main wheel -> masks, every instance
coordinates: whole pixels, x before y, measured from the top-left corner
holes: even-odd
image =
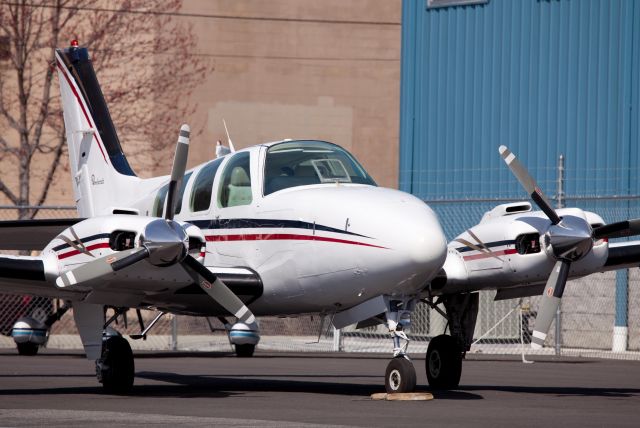
[[[413,392],[416,384],[416,373],[412,362],[408,359],[404,357],[396,357],[391,360],[386,368],[385,379],[385,386],[387,393],[400,393]]]
[[[235,347],[236,356],[240,358],[248,358],[253,356],[255,349],[256,345],[250,344],[236,344]]]
[[[456,341],[452,336],[446,335],[439,335],[431,340],[429,344],[426,356],[426,372],[429,384],[432,389],[452,389],[457,387],[460,381],[462,366],[462,354]]]
[[[18,343],[16,344],[19,355],[24,356],[33,356],[37,354],[39,349],[39,345],[34,343],[26,342],[22,343]]]
[[[96,371],[98,379],[103,385],[106,392],[113,393],[127,393],[132,389],[135,369],[133,355],[131,348],[127,340],[120,336],[117,336],[109,338],[103,342],[102,356],[96,363]]]

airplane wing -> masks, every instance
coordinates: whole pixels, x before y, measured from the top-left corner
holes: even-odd
[[[67,299],[73,300],[82,297],[76,292],[56,289],[52,280],[47,278],[44,259],[40,257],[16,256],[0,255],[0,292],[8,294],[29,294],[43,297]]]
[[[640,266],[640,240],[629,241],[609,243],[608,257],[604,267],[603,271],[607,271],[619,269],[636,267]]]
[[[84,219],[73,218],[69,219],[49,219],[5,221],[0,222],[0,250],[41,250],[51,241],[65,229],[83,220]]]

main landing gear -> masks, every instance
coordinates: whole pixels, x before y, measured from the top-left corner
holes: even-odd
[[[462,370],[462,361],[472,342],[478,311],[478,305],[479,297],[478,293],[445,296],[434,302],[430,300],[425,302],[447,319],[451,335],[442,334],[431,339],[427,351],[425,365],[428,382],[431,388],[443,390],[456,388],[459,384]],[[442,312],[436,305],[443,303],[447,313]]]
[[[99,382],[103,384],[105,391],[111,393],[122,394],[131,391],[133,386],[135,369],[133,355],[130,345],[126,339],[118,335],[106,338],[103,343],[101,358],[96,361],[96,374]]]
[[[431,339],[426,356],[425,367],[430,389],[452,389],[458,387],[461,378],[462,362],[465,354],[470,348],[478,312],[478,293],[445,296],[434,302],[430,299],[425,302],[447,319],[451,335],[442,334]],[[410,324],[410,316],[415,307],[416,299],[410,298],[402,298],[398,299],[386,298],[386,322],[394,342],[393,359],[389,362],[385,374],[385,388],[388,393],[412,392],[416,385],[416,371],[406,352],[409,340],[404,331]],[[445,305],[446,313],[436,306],[441,303]]]

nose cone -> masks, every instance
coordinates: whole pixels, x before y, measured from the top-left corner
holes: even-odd
[[[446,238],[436,215],[424,202],[410,195],[401,193],[402,196],[395,207],[391,206],[389,216],[393,216],[397,219],[393,223],[393,235],[387,237],[393,248],[406,258],[406,267],[418,274],[422,281],[430,280],[441,268],[446,258]]]

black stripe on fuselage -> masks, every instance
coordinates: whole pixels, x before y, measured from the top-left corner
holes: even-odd
[[[35,260],[17,259],[4,257],[0,257],[0,277],[5,278],[28,280],[45,281],[44,264],[42,260]]]
[[[85,243],[98,239],[108,238],[111,235],[107,233],[103,233],[101,234],[97,234],[89,236],[82,238],[80,238],[80,242]],[[68,245],[70,244],[64,243],[53,248],[53,251],[59,251],[72,246]]]
[[[504,240],[502,241],[497,241],[488,243],[478,244],[478,247],[484,247],[489,248],[508,245],[514,244],[516,242],[513,240]],[[466,246],[462,247],[459,247],[455,249],[459,252],[475,251],[474,250],[476,249]]]
[[[186,221],[202,229],[234,229],[257,228],[277,228],[300,229],[313,230],[327,232],[338,233],[372,239],[370,237],[352,232],[312,223],[294,220],[274,219],[214,219],[212,220],[200,220]]]

